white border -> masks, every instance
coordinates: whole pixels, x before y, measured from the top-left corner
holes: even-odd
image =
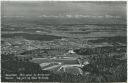
[[[128,1],[128,0],[0,0],[3,1]]]
[[[0,0],[0,12],[1,10],[1,1],[126,1],[128,5],[128,0]],[[0,13],[0,41],[1,39],[1,11]],[[1,62],[0,64],[0,83],[1,81]],[[126,7],[127,9],[127,20],[128,18],[128,6]],[[0,43],[0,55],[1,53],[1,41]],[[128,68],[128,56],[127,58],[127,70]],[[127,46],[128,44],[128,33],[127,35]],[[127,32],[128,30],[128,20],[127,22]],[[127,80],[128,78],[128,69],[127,71]],[[127,48],[127,53],[128,51],[128,46]],[[0,57],[0,62],[1,60],[1,55]],[[128,79],[127,82],[128,83]]]

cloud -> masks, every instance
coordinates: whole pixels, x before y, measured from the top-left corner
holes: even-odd
[[[115,16],[109,15],[105,15],[105,18],[122,18],[119,16]]]
[[[57,15],[59,16],[55,15],[42,15],[37,17],[42,18],[100,18],[98,19],[103,18],[122,18],[119,16],[106,15],[102,16],[104,15],[100,16],[88,15]],[[5,18],[14,18],[12,17],[19,18],[24,18],[26,16],[2,16]],[[35,17],[36,17],[36,16],[35,15]]]
[[[122,18],[120,16],[116,16],[108,15],[101,16],[87,15],[57,15],[59,16],[51,15],[42,15],[38,17],[51,18]]]

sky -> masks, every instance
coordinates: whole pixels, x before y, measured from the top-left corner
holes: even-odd
[[[73,1],[67,2],[49,1],[27,1],[29,2],[23,1],[18,1],[20,2],[14,1],[4,1],[1,6],[2,8],[2,16],[7,17],[43,17],[41,18],[46,17],[44,18],[48,17],[61,18],[65,17],[70,18],[80,18],[95,17],[100,18],[104,17],[109,18],[126,18],[126,3],[124,2],[96,2],[98,1],[92,2],[84,2],[86,1],[80,2],[81,1],[75,2],[71,2]]]

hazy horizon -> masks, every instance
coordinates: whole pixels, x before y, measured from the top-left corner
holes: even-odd
[[[100,1],[90,1],[92,2],[86,1],[75,1],[77,2],[69,1],[62,2],[56,1],[26,1],[28,2],[22,1],[3,1],[1,7],[2,7],[1,12],[2,10],[2,17],[7,18],[18,18],[20,21],[19,17],[20,18],[26,19],[29,18],[29,20],[43,20],[42,22],[46,21],[46,19],[52,19],[56,21],[64,20],[61,22],[70,21],[66,19],[71,19],[70,22],[73,22],[73,20],[77,20],[78,24],[80,22],[90,21],[91,22],[99,20],[100,21],[99,23],[106,21],[105,23],[107,22],[121,23],[125,24],[126,22],[126,2],[124,1],[116,2],[118,1],[108,1],[104,2]],[[50,21],[52,20],[48,21],[46,22],[52,22]],[[56,22],[58,23],[60,22]],[[76,23],[75,21],[74,23]]]

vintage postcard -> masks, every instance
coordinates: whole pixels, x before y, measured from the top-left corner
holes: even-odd
[[[127,82],[127,1],[53,1],[30,1],[32,0],[20,1],[6,0],[1,2],[1,82],[74,82],[79,82],[83,83],[94,82]]]

